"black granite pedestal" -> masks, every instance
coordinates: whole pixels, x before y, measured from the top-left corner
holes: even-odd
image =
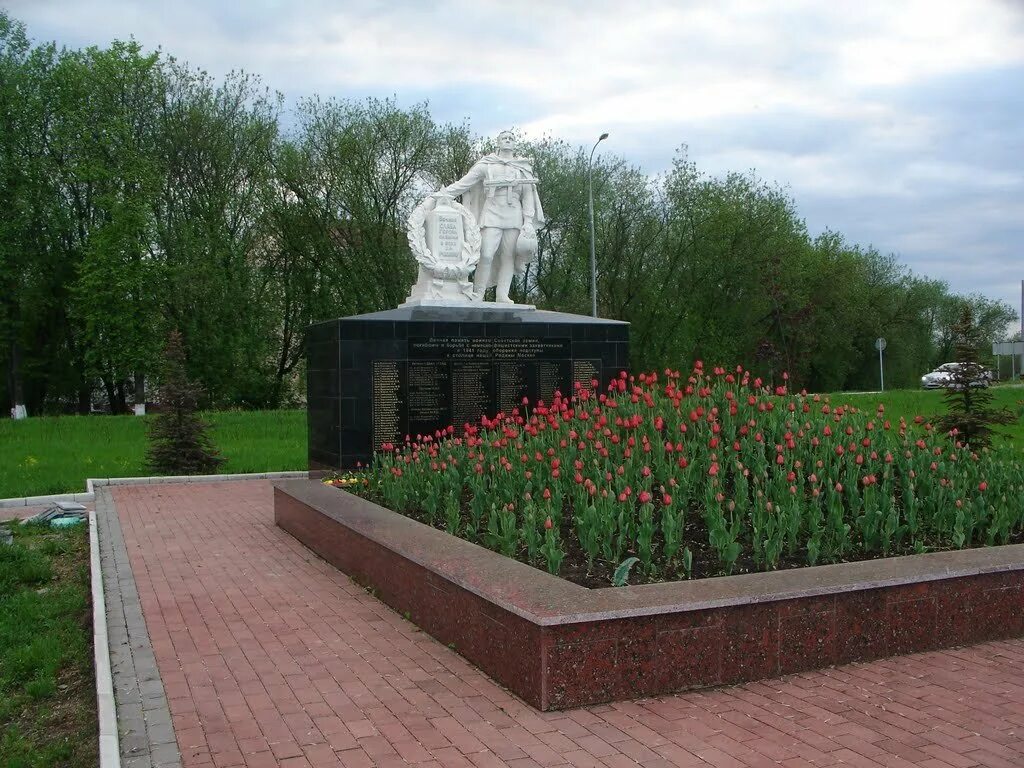
[[[523,399],[550,401],[556,389],[569,396],[577,380],[588,387],[594,378],[603,385],[628,367],[628,323],[547,311],[513,309],[437,308],[418,307],[398,309],[326,321],[310,327],[307,344],[307,387],[309,470],[348,469],[367,463],[383,443],[403,443],[406,436],[428,435],[454,424],[458,432],[465,423],[479,424],[481,416],[491,417],[521,404]]]

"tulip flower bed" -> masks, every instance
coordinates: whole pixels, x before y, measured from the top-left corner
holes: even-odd
[[[381,451],[361,482],[343,481],[348,490],[425,523],[591,588],[623,582],[631,564],[631,583],[698,578],[1024,541],[1024,466],[1007,451],[972,451],[920,418],[890,422],[881,406],[874,412],[831,403],[827,398],[767,390],[742,369],[706,371],[699,362],[690,374],[621,375],[604,394],[580,388],[571,396],[464,427],[460,435],[453,429]]]

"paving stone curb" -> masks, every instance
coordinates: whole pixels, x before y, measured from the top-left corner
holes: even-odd
[[[121,768],[119,740],[110,659],[106,608],[96,515],[91,511],[88,516],[90,545],[90,574],[93,614],[93,639],[99,735],[99,768]]]
[[[307,478],[309,473],[305,471],[283,471],[275,472],[239,474],[137,477],[117,478],[87,478],[85,492],[0,499],[0,509],[33,506],[45,506],[59,501],[85,503],[95,502],[96,497],[96,489],[109,486],[124,485],[219,482],[264,479],[286,479]]]
[[[119,763],[109,764],[126,768],[181,768],[182,763],[175,736],[170,711],[148,633],[115,506],[108,488],[100,486],[95,493],[100,562],[106,602],[106,632],[109,643],[109,662],[113,680],[113,692],[119,736]],[[108,764],[101,761],[101,768],[108,768]]]

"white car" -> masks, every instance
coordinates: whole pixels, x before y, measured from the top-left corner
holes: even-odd
[[[952,362],[943,364],[930,373],[924,375],[921,379],[921,386],[926,389],[949,388],[953,383],[954,376],[962,369],[970,367],[974,369],[972,377],[968,385],[972,387],[988,387],[991,381],[992,373],[979,365]]]

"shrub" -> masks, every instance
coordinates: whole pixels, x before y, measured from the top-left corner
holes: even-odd
[[[937,425],[960,442],[976,450],[986,447],[991,443],[992,427],[1001,424],[1009,424],[1016,420],[1013,413],[1006,409],[997,409],[992,406],[992,395],[988,388],[987,369],[981,362],[978,352],[981,339],[971,308],[965,303],[958,321],[953,327],[956,356],[959,366],[952,373],[946,385],[947,414],[936,419]]]
[[[218,454],[207,432],[209,425],[197,416],[197,403],[202,390],[187,378],[185,368],[185,354],[180,333],[174,330],[170,335],[165,352],[160,391],[160,411],[153,421],[148,433],[149,446],[146,459],[147,469],[156,474],[213,474],[224,461]]]

